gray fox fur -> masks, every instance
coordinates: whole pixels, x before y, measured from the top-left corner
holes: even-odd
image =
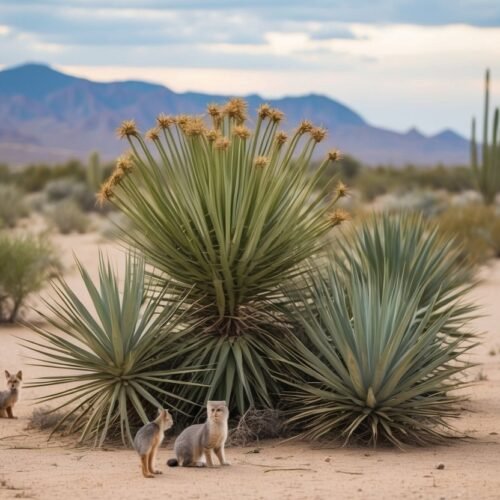
[[[228,432],[228,422],[229,412],[225,401],[208,401],[207,406],[207,418],[205,423],[193,425],[186,428],[177,438],[175,442],[174,449],[176,457],[168,460],[167,465],[173,467],[178,465],[186,467],[196,467],[213,466],[212,453],[213,449],[221,465],[230,465],[226,460],[224,447]]]

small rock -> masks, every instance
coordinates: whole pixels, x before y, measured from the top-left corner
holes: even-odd
[[[437,465],[436,469],[441,470],[445,469],[445,465],[441,463],[438,465]]]
[[[331,460],[330,456],[329,458],[328,456],[327,459],[326,457],[324,461],[329,463]]]
[[[498,435],[498,432],[490,432],[490,435]]]

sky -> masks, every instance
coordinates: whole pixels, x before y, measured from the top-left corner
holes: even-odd
[[[42,62],[69,73],[99,81],[135,79],[161,83],[176,91],[198,91],[210,93],[241,95],[257,93],[267,98],[314,93],[327,95],[351,107],[372,124],[403,132],[414,126],[429,135],[450,127],[468,137],[472,115],[482,116],[484,70],[489,66],[493,78],[492,101],[500,106],[500,0],[253,0],[0,0],[0,67],[9,67],[28,62]]]

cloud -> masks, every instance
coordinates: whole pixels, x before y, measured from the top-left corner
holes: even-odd
[[[12,65],[34,60],[75,68],[89,68],[89,77],[103,78],[107,75],[159,81],[185,89],[231,93],[260,92],[272,96],[298,93],[323,92],[340,99],[360,110],[373,122],[401,129],[417,124],[430,133],[451,125],[465,133],[471,114],[481,106],[481,79],[485,66],[492,66],[494,79],[500,80],[500,2],[496,0],[355,0],[288,0],[285,6],[282,0],[65,0],[0,0],[0,48],[3,64]]]
[[[310,0],[288,0],[285,5],[282,0],[107,0],[16,0],[16,7],[47,7],[53,10],[70,6],[82,8],[91,12],[96,9],[105,9],[118,11],[123,9],[140,10],[190,12],[199,11],[210,12],[218,12],[223,16],[234,12],[249,13],[257,13],[262,20],[269,19],[293,20],[301,22],[305,20],[374,23],[407,23],[423,25],[464,24],[479,26],[500,26],[500,3],[496,0],[458,0],[454,2],[447,0]],[[10,6],[14,3],[10,0],[0,0],[0,5]]]

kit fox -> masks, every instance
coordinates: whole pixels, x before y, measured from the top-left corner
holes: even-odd
[[[168,410],[163,409],[159,409],[157,418],[153,421],[143,426],[137,433],[134,440],[134,446],[141,458],[142,472],[145,478],[153,478],[155,474],[161,474],[161,471],[155,469],[156,454],[163,440],[165,431],[172,427],[173,423],[173,419]]]
[[[22,382],[22,371],[18,371],[16,375],[12,375],[5,369],[5,375],[7,380],[8,390],[4,391],[0,391],[0,417],[16,418],[13,414],[13,407],[17,402],[19,398],[20,387]]]
[[[221,465],[230,465],[225,458],[224,447],[228,432],[228,422],[229,412],[227,407],[225,401],[208,401],[207,406],[207,419],[205,423],[193,425],[186,428],[177,438],[175,442],[174,449],[176,457],[168,460],[167,465],[173,467],[179,465],[187,467],[196,467],[213,466],[212,455],[212,450],[214,451]]]

